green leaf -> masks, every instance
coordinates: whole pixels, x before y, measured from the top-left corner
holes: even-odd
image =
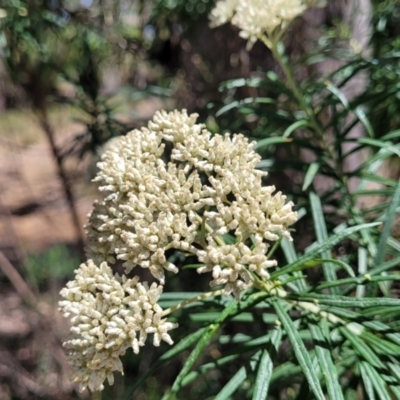
[[[318,376],[313,368],[311,359],[308,351],[298,334],[298,329],[290,317],[287,313],[279,299],[275,299],[272,303],[275,309],[279,319],[285,329],[291,343],[293,350],[311,389],[318,400],[326,400],[322,390]]]
[[[391,397],[388,391],[385,383],[380,374],[373,366],[363,360],[360,364],[360,369],[362,373],[364,384],[368,381],[367,385],[371,384],[374,388],[376,393],[381,400],[389,400]]]
[[[400,281],[400,275],[383,275],[385,276],[371,277],[362,276],[354,278],[349,278],[338,280],[334,282],[325,282],[317,286],[314,290],[319,291],[328,288],[339,286],[347,284],[365,285],[371,282],[379,282],[396,281]]]
[[[392,187],[396,187],[397,186],[397,182],[395,180],[377,175],[378,174],[368,173],[364,173],[359,176],[363,179],[363,180],[375,182],[382,184],[386,186]]]
[[[360,336],[374,348],[376,352],[385,355],[399,356],[400,354],[400,346],[378,337],[372,333],[371,332],[363,331],[361,335]]]
[[[399,149],[386,141],[378,140],[379,139],[363,138],[359,138],[358,141],[359,143],[377,147],[382,148],[389,151],[396,155],[400,156],[400,152]]]
[[[340,332],[348,339],[356,353],[357,353],[359,357],[364,358],[367,362],[376,367],[384,369],[385,367],[380,359],[374,352],[359,336],[355,334],[350,330],[348,326],[340,328]]]
[[[302,266],[306,262],[311,260],[326,250],[330,249],[335,245],[339,243],[345,238],[359,231],[380,225],[380,223],[369,223],[367,224],[363,224],[348,228],[344,229],[332,236],[327,239],[325,243],[320,244],[304,255],[288,265],[282,268],[277,270],[271,274],[271,279],[273,280],[278,278],[281,274],[289,273],[297,269]]]
[[[364,384],[364,388],[369,400],[376,400],[375,394],[372,383],[367,372],[365,367],[364,364],[368,364],[363,361],[359,363],[358,363],[360,370],[361,376]]]
[[[377,298],[373,297],[369,298],[366,297],[362,298],[356,298],[344,296],[334,295],[327,295],[310,293],[311,294],[291,294],[287,297],[298,301],[313,302],[318,304],[329,305],[339,307],[346,307],[367,308],[371,307],[380,306],[400,307],[400,299],[388,298]]]
[[[318,163],[314,162],[309,165],[309,166],[305,176],[303,185],[302,187],[302,191],[306,191],[313,181],[314,177],[315,177],[319,170],[320,166]]]
[[[383,141],[388,141],[386,140],[396,139],[400,137],[400,130],[394,130],[396,131],[389,132],[389,133],[385,135],[380,138]]]
[[[263,400],[267,399],[269,384],[272,374],[273,367],[273,363],[269,353],[267,350],[263,350],[260,359],[257,371],[257,373],[252,400]]]
[[[293,140],[291,139],[280,137],[270,137],[268,138],[267,138],[259,140],[254,148],[256,150],[266,146],[273,145],[271,144],[287,143]]]
[[[371,124],[363,111],[360,107],[356,107],[356,108],[352,110],[357,117],[359,121],[363,124],[366,130],[371,137],[374,137],[375,135]],[[330,82],[327,82],[326,86],[329,91],[338,98],[341,103],[342,103],[346,110],[351,110],[350,104],[349,103],[345,95],[336,87]]]
[[[219,328],[222,323],[235,311],[236,301],[232,301],[220,315],[219,315],[214,324],[212,324],[206,329],[187,359],[183,367],[174,382],[169,392],[168,392],[163,396],[163,400],[169,399],[172,395],[177,393],[179,390],[184,377],[187,375],[194,364],[197,360],[206,345],[213,335]]]
[[[293,131],[294,132],[297,129],[304,126],[308,126],[309,123],[308,120],[300,120],[290,125],[284,132],[282,136],[285,138],[289,137]]]
[[[182,380],[181,387],[185,387],[186,386],[195,380],[200,376],[203,375],[209,371],[216,369],[236,359],[241,355],[239,354],[234,354],[224,357],[223,357],[209,363],[204,364],[199,367],[197,371],[192,371]]]
[[[369,270],[369,274],[372,275],[376,275],[381,273],[399,265],[400,265],[400,255],[392,260],[387,261],[384,263],[380,265],[378,265],[373,268]]]
[[[309,195],[315,230],[318,243],[322,244],[326,242],[328,238],[328,234],[325,222],[324,215],[320,198],[312,191]],[[337,280],[337,277],[335,269],[333,265],[329,263],[323,263],[322,267],[326,281],[333,281]],[[321,253],[323,258],[328,259],[332,258],[331,252],[327,249]],[[336,287],[332,287],[330,291],[334,294],[338,294],[340,289]]]
[[[196,269],[200,267],[204,266],[204,264],[199,263],[195,264],[187,264],[180,268],[183,269]]]
[[[308,261],[304,264],[304,267],[307,268],[316,266],[320,265],[325,262],[329,262],[329,263],[337,265],[343,268],[351,277],[355,278],[355,274],[351,266],[343,261],[341,260],[334,259],[330,258],[332,259],[316,259]],[[300,269],[304,269],[302,266]],[[328,282],[326,283],[331,283],[329,282]]]
[[[342,392],[336,367],[332,359],[332,355],[328,344],[325,339],[319,326],[312,324],[308,324],[315,345],[316,353],[321,370],[326,382],[327,387],[330,400],[344,400],[344,396]]]
[[[285,238],[280,241],[280,245],[284,253],[287,262],[290,263],[295,262],[297,255],[293,243]],[[297,292],[304,292],[308,291],[308,286],[306,280],[303,278],[301,278],[301,272],[297,271],[293,271],[294,276],[299,279],[294,282],[293,283],[290,287]],[[285,275],[281,278],[287,282]],[[300,212],[297,213],[300,214]]]
[[[229,399],[232,394],[241,386],[246,379],[247,377],[247,372],[245,367],[243,365],[236,373],[228,382],[222,389],[214,398],[214,400],[224,400]]]
[[[184,379],[188,374],[190,370],[201,354],[204,348],[214,334],[224,322],[243,312],[247,308],[253,307],[260,302],[269,297],[268,293],[257,292],[239,303],[233,300],[231,300],[227,307],[221,312],[214,322],[204,329],[203,334],[193,350],[191,352],[182,369],[175,380],[171,389],[163,396],[163,400],[171,399],[182,387],[182,383]]]
[[[235,101],[231,103],[226,105],[219,110],[215,114],[217,117],[221,115],[234,108],[238,108],[244,105],[249,104],[257,103],[270,104],[276,104],[276,100],[275,100],[271,98],[244,98],[246,99]]]
[[[185,337],[181,340],[172,348],[163,354],[147,371],[135,384],[130,387],[125,397],[126,400],[131,400],[132,396],[135,391],[147,378],[149,376],[164,363],[170,360],[187,349],[200,339],[206,331],[204,327]]]
[[[218,312],[200,312],[198,313],[190,313],[189,317],[191,321],[198,322],[203,322],[207,323],[212,322],[217,318],[220,313]],[[242,313],[235,316],[231,318],[231,321],[235,322],[254,323],[254,316],[253,314],[248,312],[249,313]]]
[[[289,379],[295,375],[297,376],[297,375],[301,374],[302,370],[301,366],[298,365],[291,362],[284,362],[284,363],[277,366],[273,371],[270,383],[276,382],[277,381],[281,381],[286,385]]]
[[[385,249],[388,238],[390,236],[390,232],[393,225],[394,219],[395,221],[396,210],[400,203],[400,180],[399,180],[389,208],[385,217],[385,221],[382,230],[379,241],[377,252],[374,259],[374,265],[379,265],[384,261]]]
[[[252,400],[263,400],[267,398],[268,390],[270,382],[272,376],[273,366],[273,359],[276,355],[280,346],[282,339],[282,330],[278,328],[271,332],[271,342],[268,347],[268,349],[264,349],[261,354],[257,369],[257,375],[254,388]]]

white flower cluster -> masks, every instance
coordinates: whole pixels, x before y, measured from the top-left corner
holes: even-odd
[[[199,273],[213,270],[214,278],[213,284],[225,284],[225,293],[238,295],[239,289],[250,286],[248,271],[253,271],[262,278],[267,278],[265,268],[276,264],[267,260],[265,253],[270,246],[262,240],[275,241],[281,236],[291,239],[288,227],[296,221],[297,215],[292,209],[292,202],[285,204],[286,197],[279,192],[273,196],[275,188],[271,186],[262,187],[262,177],[267,174],[254,168],[261,159],[253,150],[255,143],[251,143],[242,135],[213,135],[200,124],[196,124],[197,114],[188,115],[185,110],[170,112],[158,111],[145,129],[131,131],[127,136],[114,139],[109,143],[98,166],[100,170],[96,180],[106,195],[105,201],[95,203],[87,229],[89,241],[88,256],[97,262],[123,260],[127,271],[136,266],[147,268],[162,285],[165,281],[165,270],[177,273],[179,269],[167,260],[165,252],[170,249],[177,249],[194,254],[204,262],[206,268],[198,269]],[[228,249],[216,245],[214,239],[228,233],[235,235],[238,243],[245,243],[251,236],[258,245],[251,251],[256,253],[258,262],[248,261],[249,248],[235,246],[242,256],[237,261],[244,269],[227,272],[234,264],[225,261],[223,256]],[[210,253],[206,258],[202,245],[206,241],[205,230],[208,237]],[[221,252],[221,258],[209,255]],[[219,261],[208,263],[212,259]],[[217,268],[224,270],[220,274]]]
[[[120,357],[125,354],[127,348],[132,347],[135,353],[139,353],[139,347],[144,345],[148,334],[153,334],[153,344],[159,347],[161,339],[170,344],[174,343],[167,332],[178,325],[171,323],[162,318],[163,311],[157,302],[162,292],[163,287],[154,283],[149,287],[145,281],[142,285],[137,277],[128,280],[125,276],[114,275],[110,267],[104,262],[98,267],[90,259],[86,265],[82,264],[75,272],[76,276],[75,280],[68,283],[66,288],[62,289],[60,294],[65,300],[59,303],[61,309],[66,317],[72,315],[71,339],[64,343],[69,352],[68,357],[73,366],[76,381],[80,382],[81,391],[87,386],[92,390],[103,390],[103,381],[107,378],[111,385],[113,381],[113,371],[119,371],[123,373]]]
[[[277,28],[284,30],[290,22],[311,6],[325,6],[327,1],[321,0],[219,0],[210,15],[211,21],[211,25],[215,27],[224,24],[229,21],[240,29],[240,36],[249,40],[249,43],[254,43],[264,34],[270,35]]]
[[[282,236],[291,239],[288,227],[296,221],[297,215],[292,209],[292,202],[285,204],[286,198],[272,186],[262,187],[262,178],[267,174],[255,168],[261,158],[253,150],[255,143],[251,143],[242,135],[213,135],[201,124],[196,124],[197,114],[188,115],[185,110],[168,113],[161,111],[156,113],[146,127],[110,141],[98,165],[99,172],[95,180],[105,194],[104,200],[95,202],[87,228],[88,240],[87,253],[89,261],[76,270],[76,278],[60,292],[65,299],[59,303],[65,316],[72,315],[72,339],[65,343],[78,381],[83,389],[101,390],[105,379],[112,383],[114,370],[122,372],[120,357],[131,346],[136,354],[150,333],[154,335],[153,345],[158,346],[162,340],[172,344],[168,331],[178,326],[161,318],[170,311],[164,312],[157,303],[165,282],[165,271],[179,273],[178,267],[168,261],[166,251],[173,249],[196,255],[203,266],[197,269],[198,273],[212,272],[211,286],[222,285],[226,295],[233,293],[238,299],[241,291],[250,287],[255,279],[269,279],[268,268],[277,264],[266,255],[269,245],[268,241],[276,241]],[[140,283],[138,276],[132,279],[114,274],[108,264],[121,260],[127,274],[136,266],[148,269],[161,285]],[[234,244],[225,244],[226,234],[232,239]]]
[[[210,282],[210,286],[225,285],[224,290],[225,294],[233,293],[236,298],[239,298],[240,292],[252,286],[252,282],[250,273],[254,272],[263,279],[268,279],[270,274],[264,269],[277,265],[276,260],[269,260],[265,254],[268,246],[260,241],[256,245],[252,250],[244,244],[240,243],[236,245],[226,245],[218,246],[214,240],[209,240],[210,243],[204,251],[198,251],[197,255],[200,262],[204,263],[204,266],[198,269],[198,273],[211,272],[214,279]]]

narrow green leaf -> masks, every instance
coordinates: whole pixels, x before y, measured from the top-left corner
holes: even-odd
[[[207,323],[214,322],[217,317],[218,317],[220,313],[218,312],[200,312],[196,313],[190,313],[189,317],[192,321],[196,322],[200,322]],[[231,318],[231,321],[237,322],[250,323],[254,323],[254,315],[251,313],[241,313]]]
[[[396,139],[400,137],[400,130],[396,130],[391,132],[381,137],[381,140],[384,141],[390,140],[392,139]]]
[[[326,86],[329,91],[338,98],[345,108],[347,110],[352,110],[366,130],[371,137],[374,137],[375,135],[371,124],[367,118],[364,112],[360,107],[356,107],[355,109],[351,109],[350,105],[345,95],[335,86],[330,82],[327,82]]]
[[[282,136],[285,138],[289,137],[293,131],[294,132],[297,129],[304,126],[308,126],[308,120],[300,120],[290,125],[284,132]]]
[[[379,306],[400,307],[400,299],[390,298],[374,298],[376,297],[368,298],[367,297],[361,298],[357,298],[345,296],[330,295],[326,295],[310,293],[311,294],[300,294],[302,295],[292,294],[287,297],[289,298],[298,301],[312,302],[325,305],[329,305],[339,307],[347,307],[366,308]]]
[[[297,260],[282,268],[277,270],[271,274],[271,279],[276,279],[282,274],[289,273],[295,270],[300,267],[305,263],[310,260],[311,260],[326,250],[330,249],[341,241],[345,238],[359,231],[380,225],[380,223],[369,223],[367,224],[363,224],[348,228],[344,229],[332,236],[327,239],[325,243],[322,243],[317,246],[311,251],[300,257]]]
[[[367,318],[373,318],[379,316],[381,321],[386,320],[393,318],[397,318],[400,314],[400,307],[387,307],[387,305],[380,305],[378,306],[372,306],[362,311],[362,315]]]
[[[280,300],[276,299],[272,303],[277,313],[278,317],[286,331],[292,346],[292,348],[307,380],[311,389],[318,400],[326,400],[322,390],[318,376],[313,368],[311,359],[308,351],[298,334],[298,329],[284,308]]]
[[[364,388],[369,400],[376,400],[375,394],[372,383],[370,379],[366,369],[364,365],[366,363],[363,361],[359,363],[358,364],[358,365],[360,369],[361,376],[364,384]]]
[[[398,148],[394,146],[389,142],[389,144],[387,141],[383,141],[380,139],[363,138],[359,138],[358,141],[359,143],[377,147],[382,148],[391,152],[396,155],[400,156],[400,152]]]
[[[324,289],[347,284],[365,285],[371,282],[377,282],[400,281],[400,275],[383,275],[385,276],[371,277],[361,276],[361,277],[341,279],[334,282],[325,282],[317,286],[315,289],[317,291]]]
[[[215,321],[215,323],[210,325],[205,331],[187,359],[182,369],[175,380],[169,392],[166,393],[162,398],[166,400],[179,391],[183,378],[187,375],[194,364],[197,360],[201,353],[203,349],[216,331],[218,330],[222,322],[227,318],[235,311],[236,301],[232,301],[226,308],[218,317]]]
[[[366,362],[362,361],[360,364],[360,368],[366,376],[365,380],[363,376],[364,385],[368,380],[373,387],[380,400],[388,400],[391,398],[389,393],[387,390],[387,386],[383,379],[382,379],[381,375],[373,366]]]
[[[318,243],[323,244],[328,240],[328,234],[325,222],[324,214],[320,198],[312,191],[309,196],[311,207],[314,224],[314,227]],[[322,267],[326,281],[333,281],[337,280],[335,268],[332,264],[328,263],[323,263]],[[326,249],[321,254],[323,258],[328,259],[332,258],[330,250]],[[331,287],[331,293],[335,294],[339,294],[339,288],[335,287]]]
[[[248,104],[256,103],[271,104],[276,104],[276,100],[275,100],[271,98],[244,98],[246,99],[235,101],[231,103],[226,105],[219,110],[215,114],[217,117],[223,114],[232,109],[241,107],[242,106]]]
[[[397,186],[397,182],[395,180],[388,178],[383,177],[373,173],[364,173],[360,175],[361,178],[367,181],[377,182],[390,187],[395,187]]]
[[[267,146],[274,144],[287,143],[293,140],[291,139],[280,137],[270,137],[268,138],[267,138],[259,140],[254,148],[256,150],[261,148]]]
[[[291,362],[285,362],[285,363],[278,365],[275,369],[274,367],[271,379],[270,384],[280,380],[284,382],[285,386],[290,378],[294,376],[300,375],[302,371],[302,367],[298,365]]]
[[[399,180],[389,208],[385,217],[385,221],[382,230],[379,241],[377,252],[374,259],[374,265],[379,265],[384,261],[385,249],[388,237],[389,237],[392,226],[395,219],[396,211],[397,208],[400,204],[400,180]]]
[[[254,306],[268,297],[267,293],[258,292],[248,297],[247,299],[243,300],[239,303],[233,300],[231,300],[227,307],[222,311],[216,320],[205,329],[204,328],[203,334],[190,354],[182,369],[175,380],[171,389],[163,396],[163,400],[166,400],[172,398],[179,391],[182,386],[183,379],[185,378],[197,360],[206,345],[214,334],[225,321],[243,312],[247,308]]]
[[[280,245],[284,253],[287,263],[291,263],[296,261],[297,255],[293,243],[285,238],[280,241]],[[299,279],[294,282],[290,287],[297,292],[306,292],[309,288],[307,283],[305,279],[301,277],[301,271],[293,271],[294,276]],[[286,281],[286,275],[281,278]]]
[[[302,188],[302,191],[306,191],[311,184],[313,182],[314,178],[318,172],[320,167],[319,163],[314,162],[310,164],[308,168],[305,176],[304,181]]]
[[[267,399],[269,385],[272,374],[273,367],[273,363],[269,353],[267,350],[263,350],[260,359],[257,371],[256,381],[255,382],[253,395],[252,400],[263,400]]]
[[[204,264],[196,263],[198,264],[187,264],[180,268],[183,269],[196,269],[200,267],[204,266]]]
[[[224,400],[229,399],[232,394],[241,386],[246,379],[247,377],[247,372],[245,367],[243,365],[236,373],[228,382],[222,389],[214,398],[214,400]]]
[[[201,365],[196,371],[192,371],[182,380],[181,387],[185,387],[186,386],[195,380],[200,376],[203,375],[209,371],[216,369],[236,359],[240,356],[240,352],[239,354],[235,354],[220,358],[212,362]]]
[[[314,266],[321,265],[321,263],[328,262],[339,266],[343,268],[350,276],[354,278],[356,277],[354,272],[351,266],[343,261],[342,260],[332,259],[315,259],[313,260],[308,261],[303,265],[306,267],[312,267]]]
[[[390,385],[389,388],[389,390],[392,394],[391,399],[400,399],[400,386],[396,386]]]
[[[328,342],[327,344],[321,330],[318,325],[312,324],[308,324],[315,345],[316,353],[320,367],[326,383],[329,396],[329,400],[344,400],[344,396],[342,392],[336,367],[332,359],[331,351],[329,349]]]
[[[374,366],[378,368],[385,368],[379,357],[373,351],[359,336],[355,334],[350,330],[348,326],[340,328],[340,332],[348,339],[358,356],[364,359],[369,363]]]
[[[138,387],[156,370],[163,364],[176,356],[184,351],[191,346],[201,338],[204,334],[206,330],[205,328],[201,328],[195,332],[185,337],[181,340],[172,348],[163,354],[147,371],[137,382],[130,387],[125,397],[126,400],[130,400],[133,394]]]
[[[364,339],[374,348],[376,352],[381,354],[386,355],[400,356],[400,346],[378,337],[370,332],[364,331],[360,336]]]
[[[378,265],[368,271],[370,275],[375,275],[380,274],[380,273],[391,269],[400,265],[400,256],[397,257],[384,263],[380,265]]]

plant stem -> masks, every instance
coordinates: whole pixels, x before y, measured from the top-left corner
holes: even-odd
[[[192,303],[204,300],[208,298],[215,297],[222,295],[224,292],[223,288],[222,290],[213,291],[205,293],[202,294],[183,301],[174,306],[167,309],[163,310],[162,316],[165,316],[184,307],[185,306]]]
[[[322,141],[324,138],[323,132],[312,108],[307,104],[301,91],[293,76],[291,69],[284,59],[280,53],[278,49],[278,41],[275,37],[270,40],[263,35],[261,39],[266,46],[270,49],[275,59],[278,63],[282,69],[287,80],[287,84],[293,92],[294,95],[301,108],[305,111],[308,117],[311,126],[320,137]]]
[[[342,165],[337,155],[333,146],[328,144],[325,138],[325,135],[320,123],[317,118],[313,109],[306,101],[301,90],[295,80],[291,68],[285,61],[278,49],[278,44],[280,39],[279,35],[269,38],[263,35],[260,38],[263,42],[272,52],[273,56],[280,66],[286,78],[288,87],[292,90],[295,97],[300,107],[306,112],[310,126],[314,131],[317,134],[322,150],[326,151],[328,155],[333,162],[336,168],[335,169],[337,178],[342,184],[348,198],[349,198],[351,206],[354,206],[354,202],[348,186],[348,178],[344,175]]]
[[[333,314],[322,310],[317,304],[309,302],[299,301],[289,299],[289,293],[281,287],[279,281],[271,282],[273,281],[254,281],[254,286],[259,289],[286,301],[293,306],[301,307],[305,311],[310,312],[320,317],[325,318],[332,323],[342,325],[346,325],[345,321]]]
[[[65,170],[59,150],[56,145],[54,136],[54,132],[49,122],[47,112],[44,106],[38,110],[38,115],[40,123],[45,133],[57,166],[57,171],[69,209],[76,236],[79,251],[82,258],[84,258],[84,239],[82,234],[81,225],[75,201],[67,174]]]
[[[205,233],[203,232],[204,228],[210,233],[214,232],[214,230],[206,223],[205,222],[204,218],[200,217],[196,212],[196,218],[201,224],[201,228],[202,232],[201,234]],[[219,246],[223,246],[226,244],[224,240],[219,236],[215,236],[214,238],[216,242],[217,242]],[[205,236],[204,238],[204,244],[205,242]]]

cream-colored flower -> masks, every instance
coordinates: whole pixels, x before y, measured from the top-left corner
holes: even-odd
[[[265,259],[257,264],[242,261],[235,263],[242,266],[240,271],[225,261],[224,255],[230,248],[220,248],[218,238],[228,233],[236,237],[237,249],[243,258],[243,252],[250,240],[258,242],[255,252],[267,251],[269,241],[275,241],[282,237],[291,239],[288,227],[298,219],[291,202],[285,204],[286,198],[272,186],[262,186],[262,179],[267,173],[255,169],[261,158],[254,150],[255,142],[251,143],[242,135],[213,135],[201,124],[196,123],[197,115],[176,111],[169,113],[163,111],[157,112],[146,128],[130,132],[127,136],[114,139],[107,146],[99,164],[99,170],[96,180],[106,195],[103,201],[95,202],[87,227],[88,237],[87,254],[97,263],[122,260],[127,272],[137,266],[148,269],[162,285],[165,281],[165,271],[177,273],[179,269],[168,260],[166,253],[170,248],[200,256],[206,266],[201,272],[213,270],[214,278],[211,285],[224,284],[226,293],[234,292],[237,296],[239,288],[247,288],[251,283],[249,272],[254,272],[262,279],[267,279]],[[211,264],[206,259],[208,251],[221,254],[221,274],[216,274],[217,264]],[[209,244],[206,254],[198,250],[203,247],[207,239]],[[228,265],[231,269],[230,275],[225,277]],[[268,266],[274,265],[274,261],[268,261]],[[262,266],[254,269],[253,264]]]
[[[128,348],[132,347],[134,352],[138,354],[140,346],[144,345],[148,334],[153,334],[153,344],[159,347],[161,339],[172,345],[173,341],[167,332],[177,327],[177,324],[168,322],[161,317],[163,311],[157,302],[162,292],[163,287],[154,283],[150,287],[146,282],[140,283],[138,277],[131,279],[113,273],[111,269],[105,262],[98,266],[90,259],[87,264],[83,264],[75,271],[76,275],[75,280],[68,283],[60,293],[65,300],[59,302],[60,308],[66,317],[71,316],[71,339],[63,344],[68,350],[68,357],[73,367],[75,378],[80,384],[81,391],[86,387],[95,391],[103,389],[103,382],[107,379],[112,384],[114,371],[123,372],[120,356],[124,355]]]
[[[210,286],[224,285],[224,294],[228,295],[232,293],[239,301],[240,292],[252,286],[252,278],[251,273],[256,273],[262,279],[269,279],[269,274],[265,269],[277,265],[276,260],[268,260],[266,253],[269,245],[259,240],[256,246],[252,249],[242,243],[231,245],[218,245],[212,238],[205,250],[199,250],[197,254],[199,261],[203,263],[203,267],[198,268],[197,273],[211,272],[214,279],[210,282]]]
[[[211,26],[216,26],[221,25],[229,21],[235,26],[240,29],[240,36],[248,40],[251,45],[264,34],[271,35],[277,28],[284,30],[293,19],[302,14],[305,10],[311,6],[325,6],[327,1],[315,0],[220,0],[210,14]]]

